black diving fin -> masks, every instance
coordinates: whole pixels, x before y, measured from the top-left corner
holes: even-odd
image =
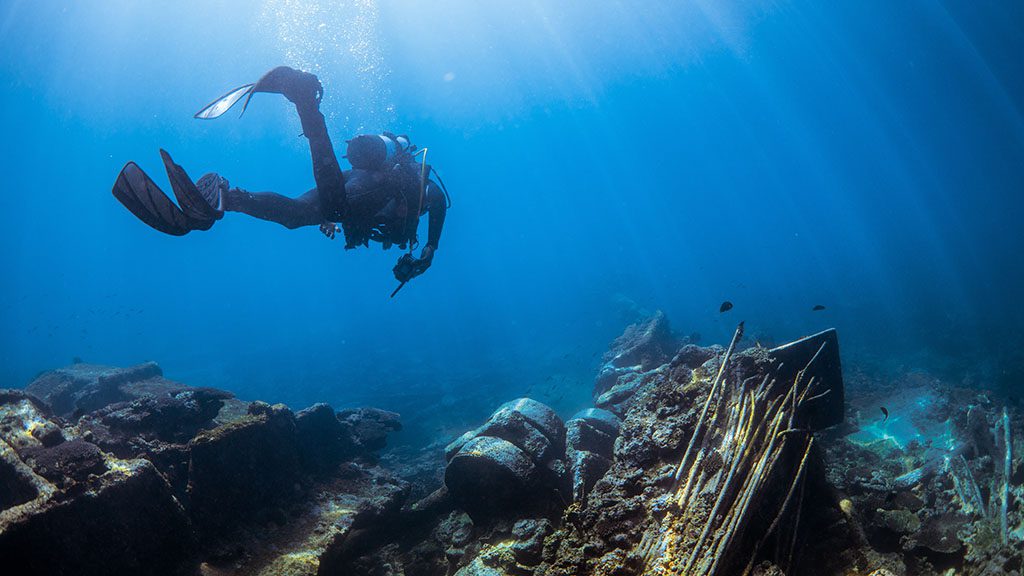
[[[156,230],[172,235],[179,236],[186,234],[192,229],[188,218],[149,177],[146,173],[133,162],[128,162],[119,173],[112,190],[113,195],[133,214],[142,221]]]
[[[245,97],[240,117],[245,112],[253,95],[258,92],[275,93],[283,94],[291,100],[295,98],[313,98],[319,104],[323,94],[323,88],[316,76],[310,73],[302,72],[286,66],[279,66],[264,74],[257,82],[244,85],[234,89],[204,107],[193,116],[197,119],[212,119],[220,117]]]
[[[129,211],[146,224],[159,231],[170,235],[181,236],[193,230],[208,230],[221,215],[209,205],[181,167],[176,165],[165,151],[161,150],[174,193],[182,207],[177,206],[144,171],[135,162],[128,162],[121,170],[112,189],[112,193]]]
[[[176,164],[167,152],[161,148],[160,153],[173,191],[178,203],[185,215],[195,222],[210,223],[203,228],[194,228],[204,230],[212,226],[214,221],[222,218],[223,213],[212,206],[197,188],[195,184],[182,167]]]
[[[255,83],[250,83],[234,89],[206,106],[193,116],[197,119],[211,119],[218,118],[230,109],[240,100],[245,96],[245,101],[240,116],[244,113],[246,109],[254,91]]]

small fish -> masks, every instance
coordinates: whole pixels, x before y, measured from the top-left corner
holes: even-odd
[[[882,422],[884,423],[888,418],[889,414],[888,410],[884,407],[880,407],[881,412],[883,413],[884,417]]]
[[[822,305],[818,304],[819,305],[815,305],[812,309],[812,311],[821,311],[826,309],[826,307]]]
[[[732,309],[733,307],[733,303],[729,301],[725,301],[721,304],[720,309],[720,313],[723,313],[728,311]]]

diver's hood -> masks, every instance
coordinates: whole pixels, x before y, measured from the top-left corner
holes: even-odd
[[[410,147],[409,141],[406,137],[387,134],[378,134],[374,135],[359,135],[347,141],[346,157],[353,168],[369,170],[380,170],[385,168],[399,153],[407,151]]]

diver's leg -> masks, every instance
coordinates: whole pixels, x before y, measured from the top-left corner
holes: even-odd
[[[278,223],[290,229],[301,227],[321,224],[324,220],[321,213],[317,189],[313,189],[295,199],[271,192],[251,192],[234,188],[227,191],[223,196],[223,207],[225,211],[241,212],[257,218]]]
[[[328,134],[324,117],[319,108],[322,86],[315,75],[283,66],[270,71],[255,84],[254,91],[261,92],[279,93],[295,104],[301,123],[304,135],[309,142],[314,176],[319,194],[319,202],[323,220],[332,221],[344,221],[348,211],[347,200],[345,193],[345,181]]]

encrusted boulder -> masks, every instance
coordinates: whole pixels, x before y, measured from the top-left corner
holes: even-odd
[[[539,482],[539,474],[536,466],[529,456],[513,444],[503,439],[486,436],[480,436],[469,441],[455,454],[446,468],[444,482],[455,504],[476,520],[520,510],[524,507],[532,508],[531,497]]]
[[[533,566],[539,564],[542,558],[544,539],[555,530],[549,519],[542,518],[538,519],[520,519],[513,526],[511,535],[516,541],[511,547],[517,561],[520,565]]]
[[[315,473],[329,472],[339,463],[356,452],[356,443],[346,427],[342,425],[334,411],[328,404],[320,403],[300,411],[295,416],[296,433],[299,439],[299,454],[304,467]]]
[[[147,460],[120,460],[107,455],[95,445],[64,432],[49,416],[48,410],[36,399],[18,391],[0,391],[0,556],[5,574],[188,574],[196,549],[188,517],[165,480]]]
[[[598,408],[587,408],[578,412],[572,417],[571,421],[576,420],[584,422],[594,428],[614,438],[618,435],[622,422],[620,418],[609,411]],[[578,449],[582,449],[582,446],[573,446]],[[569,444],[573,444],[570,440]]]
[[[46,372],[37,378],[26,387],[26,391],[38,397],[47,403],[57,415],[66,417],[96,410],[107,405],[132,399],[135,395],[125,389],[127,385],[137,382],[162,378],[162,370],[154,361],[127,368],[121,368],[81,363],[77,363],[67,367]]]
[[[529,398],[520,398],[502,404],[481,427],[468,431],[452,442],[445,449],[446,459],[450,460],[467,442],[479,436],[491,436],[501,438],[510,442],[524,451],[540,465],[544,465],[564,453],[566,433],[565,425],[557,413],[545,404]]]
[[[434,529],[432,536],[443,548],[447,557],[452,558],[457,558],[465,554],[467,545],[471,542],[474,535],[474,525],[470,517],[464,512],[455,510],[449,513]]]
[[[620,337],[613,342],[610,349],[604,356],[605,362],[616,367],[638,366],[644,372],[667,362],[675,351],[676,341],[673,335],[666,316],[662,311],[658,311],[646,321],[629,326]]]
[[[561,419],[550,407],[529,398],[520,398],[501,405],[482,426],[459,437],[446,448],[445,484],[454,503],[477,520],[500,516],[515,516],[530,510],[550,511],[566,487],[567,474],[564,462],[566,434],[565,426]]]
[[[211,427],[225,400],[232,397],[231,393],[209,388],[191,388],[177,391],[142,397],[129,401],[110,404],[79,419],[78,428],[83,431],[91,431],[96,441],[109,450],[115,450],[131,444],[139,438],[148,442],[158,441],[182,444],[187,443],[201,429]]]
[[[87,575],[138,574],[182,575],[193,573],[196,547],[187,516],[166,482],[147,460],[117,461],[108,472],[86,479],[82,495],[68,498],[39,498],[21,506],[0,512],[0,552],[5,572],[11,574],[66,574]]]
[[[551,443],[548,437],[524,417],[522,413],[505,405],[494,413],[486,423],[476,431],[476,436],[482,436],[500,438],[513,444],[525,453],[535,462],[539,464],[545,464],[561,455],[559,448]]]
[[[53,446],[64,441],[65,437],[59,426],[51,420],[52,412],[46,404],[31,394],[18,390],[0,389],[0,436],[15,450],[35,446]]]
[[[659,310],[647,320],[630,326],[612,344],[610,350],[603,356],[604,364],[598,373],[593,396],[597,398],[615,386],[621,377],[630,372],[646,372],[666,363],[675,351],[677,342],[671,331],[667,317]]]
[[[341,423],[344,431],[348,435],[356,450],[365,455],[381,450],[386,446],[387,435],[391,432],[401,430],[400,415],[396,413],[374,408],[364,408],[340,410],[336,416]]]
[[[596,408],[590,408],[579,412],[567,422],[567,461],[571,474],[571,489],[574,501],[580,501],[610,467],[614,449],[614,443],[619,433],[621,420],[611,412]]]
[[[80,439],[73,439],[50,447],[41,446],[23,448],[19,453],[24,462],[30,466],[35,472],[61,489],[71,490],[73,486],[88,479],[90,475],[105,474],[107,467],[103,452],[95,445]]]
[[[964,544],[960,539],[959,534],[964,531],[969,522],[969,518],[963,514],[951,512],[929,516],[924,522],[920,524],[920,529],[915,529],[914,533],[904,544],[904,548],[909,551],[919,547],[935,553],[944,554],[953,554],[959,552],[964,548]]]
[[[282,405],[271,406],[257,401],[251,405],[248,416],[235,422],[201,432],[190,442],[188,489],[193,519],[204,538],[216,540],[241,524],[252,519],[273,504],[295,496],[300,457],[293,413]]]
[[[401,429],[398,414],[368,407],[337,412],[324,403],[294,414],[286,406],[244,402],[221,390],[192,387],[165,379],[154,362],[126,369],[79,363],[41,375],[30,386],[30,391],[0,389],[0,572],[16,574],[197,574],[201,560],[208,570],[269,576],[283,573],[314,575],[317,561],[342,540],[345,550],[359,550],[368,532],[372,541],[388,536],[410,491],[409,484],[373,463],[391,431]],[[430,518],[452,509],[445,495],[435,505],[409,518]]]

